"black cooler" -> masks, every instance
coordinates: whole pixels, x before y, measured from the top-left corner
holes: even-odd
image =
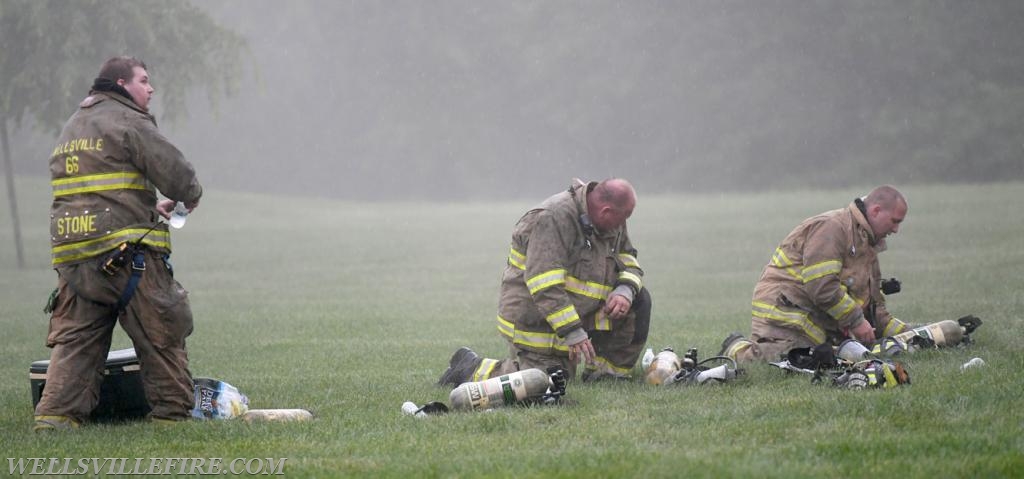
[[[140,366],[134,348],[109,351],[105,364],[103,381],[101,385],[100,396],[98,404],[91,414],[92,419],[98,421],[125,420],[145,417],[151,409],[146,401],[140,375]],[[45,386],[49,360],[40,360],[32,363],[30,367],[30,378],[33,407],[39,402]]]

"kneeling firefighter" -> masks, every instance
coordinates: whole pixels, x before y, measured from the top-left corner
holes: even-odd
[[[876,339],[899,334],[906,330],[906,325],[891,315],[885,306],[878,254],[886,249],[886,236],[897,232],[907,213],[907,202],[901,193],[891,186],[879,186],[863,198],[857,198],[845,208],[829,211],[805,220],[787,235],[766,265],[755,288],[752,301],[751,337],[747,339],[736,332],[725,339],[720,354],[741,361],[774,361],[792,349],[827,344],[835,346],[847,339],[856,339],[865,344],[872,344]]]
[[[448,368],[437,383],[452,386],[469,381],[479,381],[533,368],[542,370],[561,369],[571,378],[575,377],[578,360],[584,360],[583,380],[607,377],[627,377],[637,362],[646,342],[651,312],[651,298],[642,281],[643,273],[626,227],[626,221],[635,207],[636,197],[632,186],[623,179],[609,179],[601,182],[575,182],[566,190],[549,198],[522,216],[514,228],[509,255],[502,279],[497,321],[498,331],[509,343],[509,357],[505,359],[482,358],[468,348],[460,348],[451,357]]]

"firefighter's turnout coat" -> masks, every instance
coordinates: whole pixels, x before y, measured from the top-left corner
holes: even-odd
[[[50,231],[53,264],[58,273],[58,289],[49,306],[52,312],[46,346],[53,348],[44,391],[36,409],[37,419],[55,415],[84,422],[98,402],[103,364],[109,348],[114,325],[119,322],[130,337],[143,369],[142,380],[152,418],[186,420],[194,402],[185,343],[194,323],[185,289],[174,279],[168,258],[171,248],[169,232],[158,216],[156,188],[169,199],[193,204],[203,194],[193,168],[179,151],[158,131],[154,118],[123,94],[93,90],[67,122],[49,160],[53,194]],[[126,243],[132,243],[130,264],[100,270],[108,254]]]
[[[891,336],[905,329],[905,325],[888,312],[880,287],[881,276],[877,254],[885,249],[885,242],[876,240],[865,216],[862,200],[858,199],[845,208],[834,210],[809,218],[794,229],[776,249],[755,288],[752,301],[753,331],[785,330],[778,336],[801,336],[812,345],[841,341],[849,330],[865,319],[872,324],[878,337]]]
[[[547,355],[568,356],[569,345],[586,338],[586,332],[612,331],[622,327],[629,321],[610,319],[601,311],[606,299],[617,287],[632,299],[643,288],[642,273],[625,225],[613,231],[602,232],[590,225],[586,215],[586,195],[597,183],[572,185],[567,191],[554,195],[523,215],[514,229],[507,264],[503,274],[498,313],[498,329],[516,347]],[[610,369],[624,374],[632,364],[613,364],[627,360],[611,360]]]
[[[197,201],[202,192],[193,168],[185,159],[182,153],[159,132],[154,118],[131,100],[115,93],[93,92],[79,106],[79,110],[70,118],[58,143],[52,152],[49,163],[53,190],[50,231],[52,247],[52,261],[55,267],[83,262],[102,254],[125,242],[139,240],[155,252],[170,253],[170,235],[165,224],[145,233],[160,219],[154,207],[157,199],[154,187],[170,199],[186,202]]]

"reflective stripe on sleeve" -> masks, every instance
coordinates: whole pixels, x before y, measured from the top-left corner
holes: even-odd
[[[546,317],[546,321],[551,325],[552,329],[557,331],[560,328],[574,321],[578,321],[579,317],[574,305],[571,304],[560,310],[550,314]]]
[[[839,260],[828,260],[803,268],[802,273],[802,280],[805,284],[822,277],[833,274],[837,275],[841,272],[842,264]]]
[[[624,266],[628,267],[637,268],[641,268],[635,256],[629,254],[623,253],[619,253],[618,257]]]
[[[844,292],[843,296],[839,302],[828,309],[826,312],[838,321],[841,321],[847,318],[857,305],[857,302],[846,292],[844,287]]]
[[[884,337],[896,335],[906,330],[906,324],[896,318],[891,318],[883,332]]]
[[[566,273],[566,269],[555,269],[537,275],[527,280],[526,284],[531,294],[535,294],[544,289],[553,286],[565,283]]]
[[[771,264],[786,271],[795,279],[799,281],[803,281],[802,275],[792,267],[794,264],[786,255],[782,248],[778,246],[772,258]]]
[[[521,270],[525,270],[526,256],[523,254],[517,251],[514,247],[510,247],[510,253],[508,259],[508,263],[513,266]]]
[[[619,273],[618,277],[619,281],[629,283],[636,287],[637,292],[642,289],[642,279],[639,275],[626,271],[624,271]]]
[[[120,172],[78,176],[52,180],[51,184],[54,197],[83,193],[126,189],[143,190],[147,189],[146,179],[139,173]]]
[[[611,286],[593,282],[587,282],[572,276],[567,276],[565,283],[565,287],[566,291],[583,296],[599,300],[604,300],[613,289]]]
[[[512,339],[514,335],[514,324],[511,322],[506,320],[499,315],[497,317],[498,327],[499,333],[507,338]]]

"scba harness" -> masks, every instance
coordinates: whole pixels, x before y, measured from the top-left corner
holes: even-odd
[[[835,387],[856,390],[881,387],[886,389],[910,383],[909,373],[901,363],[889,359],[869,358],[853,361],[837,357],[831,345],[824,344],[814,348],[795,348],[789,351],[785,359],[772,365],[787,371],[812,375],[811,382],[817,384],[829,384]]]
[[[99,302],[82,295],[76,287],[69,282],[68,284],[76,295],[87,301],[100,305],[111,307],[116,314],[124,311],[136,292],[143,273],[146,269],[145,252],[146,247],[141,241],[161,223],[159,221],[151,227],[136,241],[122,243],[105,255],[99,263],[97,270],[110,277],[116,276],[119,271],[130,263],[131,267],[131,274],[116,303],[112,304]],[[52,313],[57,303],[58,289],[54,289],[51,293],[43,310],[47,314]],[[164,254],[164,262],[169,272],[173,277],[173,269],[169,261],[169,255]]]
[[[115,306],[117,312],[123,311],[134,295],[142,275],[146,268],[144,249],[140,240],[133,243],[123,243],[106,257],[100,264],[100,270],[109,276],[113,276],[127,264],[129,256],[131,259],[131,275]]]

